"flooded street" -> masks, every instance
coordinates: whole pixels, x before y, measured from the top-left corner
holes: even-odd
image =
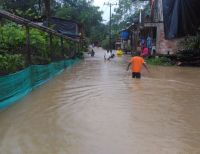
[[[200,68],[163,67],[157,66],[151,66],[149,75],[144,69],[141,80],[131,79],[131,73],[126,71],[127,63],[127,57],[117,57],[109,62],[104,62],[103,57],[103,53],[100,48],[95,48],[96,54],[92,59],[88,54],[85,59],[73,67],[67,70],[46,84],[34,90],[26,97],[21,100],[16,104],[1,112],[0,113],[0,153],[3,154],[200,154]]]

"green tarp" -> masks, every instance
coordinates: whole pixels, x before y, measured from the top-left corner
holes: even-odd
[[[14,74],[9,75],[1,77],[0,78],[0,110],[1,110],[16,102],[16,101],[25,96],[34,88],[46,82],[52,78],[56,75],[60,73],[64,70],[64,68],[72,66],[72,65],[80,60],[77,59],[73,59],[75,60],[69,60],[57,62],[54,62],[50,64],[46,65],[33,65],[21,71]]]

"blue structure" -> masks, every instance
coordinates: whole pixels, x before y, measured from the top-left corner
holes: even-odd
[[[124,30],[120,32],[120,38],[123,40],[128,40],[129,38],[129,32],[126,30]]]

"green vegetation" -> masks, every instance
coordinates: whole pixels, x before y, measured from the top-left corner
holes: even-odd
[[[154,65],[168,66],[172,66],[172,62],[169,58],[165,57],[161,57],[155,56],[157,57],[153,57],[146,59],[147,64]]]
[[[6,75],[10,73],[13,73],[22,69],[25,68],[25,61],[22,55],[21,54],[17,54],[11,55],[6,54],[4,55],[0,55],[0,75]]]
[[[178,53],[176,54],[177,56],[178,65],[185,66],[200,66],[200,34],[198,33],[194,36],[189,36],[184,39],[186,40],[183,40],[180,44],[180,49]]]
[[[200,35],[198,34],[194,36],[189,36],[185,38],[186,39],[181,42],[180,41],[179,48],[180,48],[178,52],[177,53],[173,55],[169,55],[158,57],[158,56],[154,58],[150,58],[146,60],[148,64],[155,65],[160,65],[165,66],[176,65],[174,64],[181,66],[200,66]]]
[[[106,49],[104,50],[109,50],[110,46],[109,48],[109,41],[110,41],[108,37],[106,39],[102,41],[102,48]]]
[[[18,26],[17,25],[12,23],[8,23],[0,27],[0,46],[1,52],[4,52],[8,54],[8,53],[13,54],[22,52],[23,48],[24,50],[25,42],[25,32],[24,32],[22,27]]]
[[[149,4],[148,1],[140,0],[123,0],[119,1],[119,4],[117,8],[115,8],[114,12],[112,15],[112,32],[113,36],[112,36],[115,41],[119,40],[119,36],[120,35],[118,35],[121,30],[126,29],[134,23],[140,22],[139,21],[139,15],[141,7],[143,7],[143,8],[142,12],[146,15],[150,15],[150,5],[147,4]],[[125,49],[128,51],[130,51],[130,48]],[[116,37],[117,35],[118,37]],[[113,45],[114,47],[114,44]]]
[[[40,10],[38,9],[41,9],[42,0],[37,1],[33,0],[25,0],[27,1],[21,0],[14,0],[16,1],[8,0],[1,0],[1,4],[3,9],[8,10],[8,11],[20,16],[24,17],[25,18],[34,20],[40,18],[41,18]]]
[[[188,50],[195,50],[200,49],[200,34],[197,33],[195,36],[189,36],[185,38],[185,40],[180,43],[180,45],[183,49]]]
[[[27,55],[26,50],[26,45],[25,28],[19,25],[13,23],[7,22],[5,24],[0,27],[0,75],[5,75],[11,73],[13,73],[22,69],[25,68],[26,64],[26,59]],[[50,52],[52,49],[53,53],[53,59],[54,61],[61,60],[63,57],[62,58],[60,38],[53,37],[53,43],[52,48],[50,51],[49,42],[49,38],[48,34],[45,33],[35,29],[30,29],[30,44],[31,54],[32,64],[47,64],[51,62],[51,54]],[[64,41],[64,55],[66,59],[72,57],[74,57],[74,54],[77,49],[76,48],[76,44],[72,42],[68,41]],[[78,53],[77,55],[80,59],[83,55],[82,53]],[[82,49],[79,50],[83,50],[83,47]],[[85,44],[84,41],[83,44]]]
[[[118,6],[115,10],[115,13],[113,15],[113,31],[114,33],[118,33],[121,30],[126,28],[132,24],[132,23],[137,22],[138,22],[139,18],[139,14],[140,12],[141,6],[144,8],[143,11],[146,14],[150,14],[150,9],[148,3],[148,1],[145,2],[144,0],[125,0],[123,1],[119,1],[119,5]]]
[[[60,38],[53,37],[53,43],[52,48],[50,51],[49,42],[49,38],[48,34],[45,33],[35,29],[31,29],[30,32],[30,43],[31,53],[32,63],[35,64],[48,64],[51,60],[51,54],[50,52],[52,49],[53,53],[53,58],[54,60],[58,60],[62,59],[61,47],[60,42]],[[25,28],[19,25],[13,23],[7,22],[5,24],[0,27],[0,55],[4,56],[5,55],[13,55],[18,54],[22,56],[23,56],[23,61],[25,60],[27,55],[26,50],[26,43]],[[66,59],[74,55],[72,55],[75,51],[75,46],[73,43],[64,41],[64,48],[65,54],[64,52]]]
[[[2,8],[10,12],[28,19],[34,21],[43,21],[50,16],[53,16],[62,18],[68,20],[72,20],[83,25],[84,29],[84,37],[86,37],[89,41],[89,43],[93,43],[100,44],[107,34],[107,26],[104,24],[102,24],[102,14],[104,13],[99,10],[99,7],[93,6],[93,1],[89,0],[75,0],[77,1],[71,0],[64,0],[60,1],[56,0],[18,0],[13,1],[9,0],[1,0],[1,4],[0,4]]]
[[[60,1],[54,0],[37,0],[39,1],[31,0],[17,0],[13,1],[9,0],[1,0],[0,8],[27,19],[38,22],[48,21],[49,17],[52,16],[74,21],[78,23],[83,26],[84,31],[82,34],[82,39],[79,45],[77,43],[70,41],[64,41],[64,56],[61,49],[61,45],[60,38],[54,37],[53,36],[52,45],[50,48],[49,41],[49,35],[43,32],[36,29],[30,29],[30,44],[31,60],[32,64],[48,64],[53,60],[55,61],[63,59],[63,55],[66,59],[75,57],[75,53],[79,58],[83,58],[83,52],[87,52],[89,44],[93,43],[97,45],[101,45],[102,40],[104,40],[107,34],[108,26],[102,23],[102,13],[99,9],[99,7],[93,6],[93,1],[81,0],[64,0]],[[0,75],[5,74],[11,73],[15,72],[24,68],[27,63],[27,55],[26,34],[25,27],[16,24],[0,18],[0,52],[1,60]]]

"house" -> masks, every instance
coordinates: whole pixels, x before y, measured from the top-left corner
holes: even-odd
[[[165,37],[164,26],[163,11],[163,7],[162,0],[149,0],[150,9],[149,14],[144,14],[146,13],[142,11],[137,19],[134,19],[134,23],[126,29],[129,31],[130,46],[131,44],[133,51],[136,51],[138,46],[139,46],[139,41],[141,38],[145,38],[145,39],[149,36],[152,38],[154,47],[155,47],[157,55],[158,54],[172,54],[177,52],[178,48],[178,43],[179,43],[181,39],[175,39],[167,40]]]
[[[145,19],[143,23],[143,27],[144,29],[148,29],[153,33],[149,34],[155,39],[156,52],[159,54],[172,54],[176,52],[177,52],[178,48],[178,43],[179,43],[181,39],[175,39],[169,40],[165,39],[164,25],[163,12],[163,5],[162,0],[150,0],[150,6],[151,10],[150,19]]]

